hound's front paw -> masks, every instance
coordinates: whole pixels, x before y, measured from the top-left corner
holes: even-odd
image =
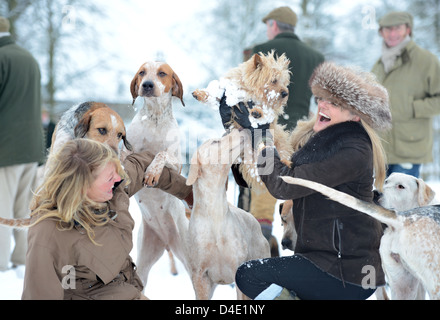
[[[193,92],[192,93],[193,97],[200,102],[204,103],[207,102],[209,95],[209,93],[205,91],[200,89],[197,89]]]
[[[163,166],[161,167],[153,167],[150,165],[146,171],[144,177],[144,184],[148,187],[154,187],[158,184],[161,174],[162,174]]]

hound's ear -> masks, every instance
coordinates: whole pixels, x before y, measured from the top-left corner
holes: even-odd
[[[183,87],[181,82],[179,78],[176,73],[173,73],[173,78],[174,82],[172,90],[172,96],[178,97],[181,101],[182,105],[185,106],[183,99]]]
[[[138,84],[137,86],[138,73],[136,73],[136,74],[132,80],[131,82],[130,89],[132,97],[133,98],[132,105],[134,105],[135,101],[138,96]]]
[[[188,175],[186,182],[186,185],[191,186],[189,185],[193,185],[198,178],[200,173],[200,169],[198,159],[198,152],[196,151],[192,157],[190,164],[190,167]]]
[[[123,135],[122,138],[124,145],[125,146],[127,150],[132,151],[133,151],[133,148],[129,141],[127,140],[126,135]]]
[[[197,164],[191,164],[190,168],[186,182],[186,185],[190,186],[194,184],[198,178],[199,176],[199,165]]]
[[[90,111],[87,111],[79,121],[77,125],[75,126],[74,131],[74,137],[77,138],[84,138],[87,134],[88,130],[89,131],[92,114]]]
[[[416,181],[418,185],[418,202],[420,206],[425,206],[429,204],[434,198],[435,196],[435,192],[421,179],[417,179]]]

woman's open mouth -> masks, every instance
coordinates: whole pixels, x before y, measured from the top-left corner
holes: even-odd
[[[319,120],[321,122],[330,122],[331,120],[331,118],[330,117],[326,115],[321,112],[318,113],[320,117]]]

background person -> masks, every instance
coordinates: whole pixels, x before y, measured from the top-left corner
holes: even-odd
[[[29,216],[29,205],[35,185],[38,164],[44,163],[45,157],[43,131],[41,120],[41,94],[40,71],[38,63],[29,52],[17,45],[9,32],[10,25],[8,19],[0,16],[0,137],[0,203],[2,207],[0,214],[3,218],[23,218]],[[0,227],[0,271],[8,270],[10,261],[15,266],[25,264],[26,246],[26,232],[21,230],[14,230],[4,227]],[[15,246],[11,255],[11,247],[12,233],[14,236]]]
[[[275,50],[276,54],[280,56],[284,53],[290,61],[289,70],[292,72],[290,80],[288,101],[284,111],[285,114],[278,119],[278,123],[286,125],[286,130],[291,130],[295,127],[298,120],[308,117],[312,94],[308,82],[315,68],[324,61],[324,56],[319,52],[300,40],[295,33],[295,29],[298,19],[296,13],[286,6],[277,8],[266,15],[262,20],[267,26],[267,35],[268,41],[262,44],[256,45],[253,49],[253,53],[263,52],[265,54],[271,50]]]
[[[433,161],[432,151],[433,143],[433,116],[440,114],[440,66],[438,58],[433,54],[421,48],[412,40],[413,30],[413,17],[408,12],[390,12],[379,20],[379,33],[383,39],[382,52],[381,56],[372,69],[378,80],[388,91],[390,95],[390,104],[392,116],[392,129],[383,135],[385,149],[388,160],[388,175],[394,172],[400,172],[419,177],[421,164]]]

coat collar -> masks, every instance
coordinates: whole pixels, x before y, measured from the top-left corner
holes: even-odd
[[[294,33],[290,32],[284,32],[279,34],[273,39],[285,39],[289,38],[291,39],[300,40],[298,36]]]
[[[402,51],[402,52],[397,58],[395,62],[393,67],[386,73],[385,72],[386,75],[397,69],[410,60],[410,53],[416,46],[415,42],[412,40],[410,40],[403,50]],[[384,66],[382,61],[380,57],[377,63],[381,63],[384,68]]]
[[[7,45],[14,44],[15,42],[13,38],[11,37],[13,36],[4,36],[6,37],[1,37],[0,40],[0,47],[6,46]]]
[[[349,121],[344,122],[332,125],[313,135],[303,147],[293,154],[291,159],[292,163],[292,166],[296,166],[305,164],[309,164],[323,161],[328,159],[345,147],[348,139],[357,139],[367,141],[370,143],[369,137],[363,126],[359,122]]]

